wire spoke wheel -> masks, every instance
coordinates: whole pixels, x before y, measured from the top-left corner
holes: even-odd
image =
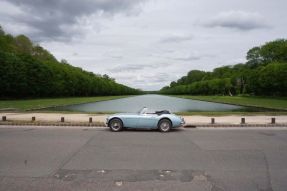
[[[110,123],[110,129],[113,131],[118,132],[116,131],[121,131],[123,127],[121,120],[117,119],[112,119]]]
[[[160,121],[159,124],[159,130],[162,132],[166,132],[170,131],[171,127],[171,122],[169,120],[165,119],[164,119]]]

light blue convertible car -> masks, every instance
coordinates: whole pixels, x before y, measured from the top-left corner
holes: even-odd
[[[171,113],[167,110],[151,112],[148,108],[145,107],[136,113],[121,113],[112,115],[107,117],[106,122],[107,126],[110,127],[111,131],[115,131],[116,132],[120,131],[124,128],[131,128],[152,129],[158,129],[162,132],[166,132],[170,131],[170,129],[179,127],[185,124],[185,122],[183,118]]]

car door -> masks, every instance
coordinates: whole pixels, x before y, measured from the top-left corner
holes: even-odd
[[[137,114],[133,115],[129,115],[125,116],[122,118],[124,123],[125,128],[126,127],[135,128],[138,126],[139,120],[139,115],[135,115]]]
[[[138,116],[140,117],[139,118],[137,127],[140,128],[155,128],[157,124],[156,125],[157,119],[156,117],[158,116],[155,114],[142,114]]]

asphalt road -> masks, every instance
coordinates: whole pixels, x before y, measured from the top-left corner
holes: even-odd
[[[21,128],[1,127],[0,132],[0,190],[25,190],[29,191],[38,190],[105,190],[109,191],[116,190],[169,190],[173,191],[183,190],[240,191],[285,191],[287,187],[287,130],[247,129],[236,130],[208,129],[179,129],[166,134],[155,131],[126,131],[118,133],[111,132],[105,128],[90,129],[76,128],[71,129],[47,128],[39,128],[33,127]]]

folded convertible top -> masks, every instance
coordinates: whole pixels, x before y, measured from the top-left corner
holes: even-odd
[[[170,111],[166,110],[161,110],[163,111],[156,111],[155,113],[158,115],[166,114],[170,114]]]

